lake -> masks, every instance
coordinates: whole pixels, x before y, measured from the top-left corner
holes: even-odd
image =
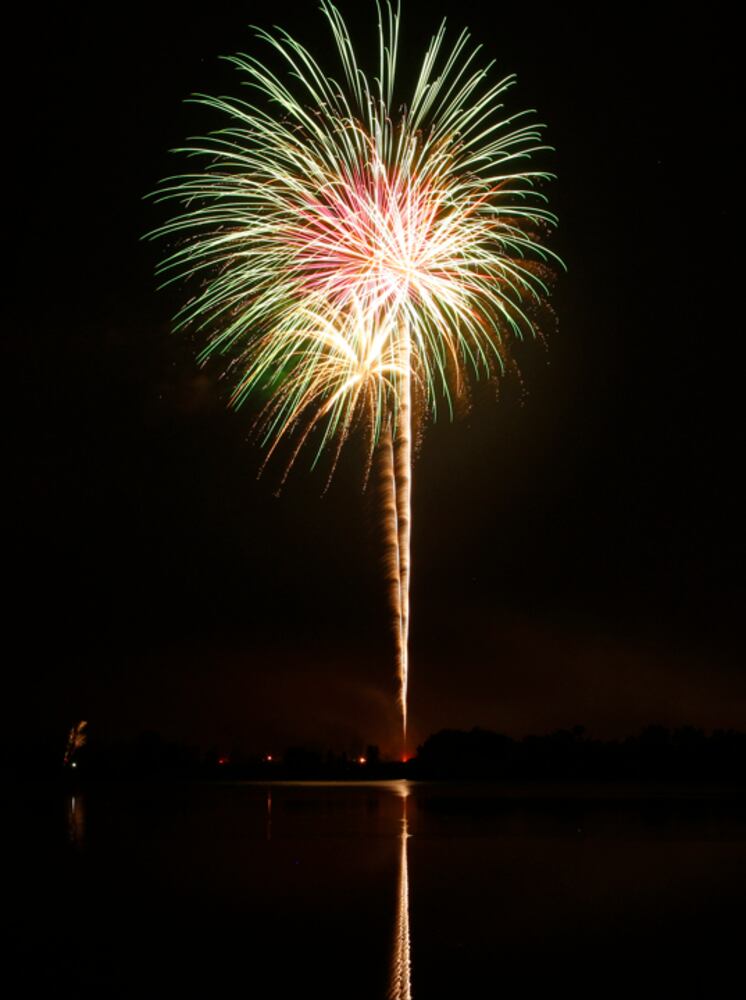
[[[746,804],[742,796],[720,792],[527,788],[397,781],[374,783],[94,783],[76,789],[27,784],[10,793],[4,884],[6,981],[12,981],[14,965],[24,989],[11,996],[134,998],[206,997],[297,998],[316,994],[328,1000],[433,1000],[481,997],[547,997],[560,992],[579,997],[710,997],[740,994],[746,962]]]

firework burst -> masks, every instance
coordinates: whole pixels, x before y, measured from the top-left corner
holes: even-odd
[[[70,765],[77,751],[83,747],[87,741],[87,735],[85,731],[87,726],[87,721],[84,720],[79,722],[71,728],[68,737],[63,762],[65,766]]]
[[[510,75],[491,84],[466,31],[446,49],[444,23],[430,42],[409,100],[397,92],[399,10],[378,6],[378,66],[372,78],[362,72],[342,16],[328,0],[320,0],[340,57],[334,76],[324,71],[306,48],[285,32],[256,30],[282,67],[275,72],[249,54],[229,57],[248,86],[245,99],[199,96],[195,100],[224,115],[224,127],[180,151],[202,159],[202,169],[164,181],[158,197],[180,202],[180,213],[154,234],[179,241],[159,269],[167,282],[191,278],[197,290],[176,317],[176,326],[201,330],[207,338],[199,359],[220,356],[234,377],[232,402],[237,408],[258,391],[269,395],[257,423],[268,457],[284,439],[291,441],[286,473],[306,442],[313,440],[315,460],[329,448],[335,458],[355,427],[367,432],[370,457],[380,443],[385,452],[387,526],[394,567],[392,592],[403,726],[406,731],[412,445],[414,421],[452,407],[471,377],[500,375],[509,340],[537,332],[533,317],[548,293],[546,279],[554,256],[541,242],[555,221],[540,187],[550,175],[530,168],[533,155],[546,148],[530,111],[507,115],[501,101],[515,79]]]

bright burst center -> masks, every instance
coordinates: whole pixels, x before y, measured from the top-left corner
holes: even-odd
[[[421,301],[423,292],[432,286],[437,263],[446,248],[439,239],[435,222],[439,206],[436,190],[399,175],[388,177],[383,164],[377,163],[347,180],[334,180],[299,213],[299,225],[289,235],[298,248],[298,266],[308,289],[316,291],[337,304],[347,302],[353,292],[373,310],[395,306],[410,297]]]

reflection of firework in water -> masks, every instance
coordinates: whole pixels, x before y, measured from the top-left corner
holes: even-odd
[[[411,957],[409,913],[408,840],[409,836],[407,808],[409,789],[407,782],[403,782],[396,789],[402,800],[402,816],[399,840],[399,873],[397,891],[397,910],[388,1000],[411,1000]]]
[[[71,796],[68,802],[67,812],[68,834],[70,843],[77,848],[82,848],[85,837],[85,812],[84,803],[82,798],[79,794]]]
[[[204,171],[177,176],[164,184],[160,197],[181,202],[182,212],[156,233],[184,240],[160,266],[167,279],[192,278],[202,283],[177,316],[177,324],[207,331],[201,361],[219,354],[236,373],[232,401],[238,407],[253,393],[268,396],[257,426],[270,455],[285,438],[290,441],[289,469],[304,443],[314,440],[315,462],[328,447],[334,464],[344,442],[356,427],[366,432],[370,456],[382,440],[387,448],[389,533],[396,585],[392,586],[403,728],[406,732],[411,473],[414,424],[444,405],[449,414],[471,375],[498,376],[505,366],[506,340],[535,332],[535,310],[545,299],[548,252],[539,245],[542,235],[555,221],[536,185],[549,175],[529,169],[529,160],[541,147],[540,126],[528,122],[525,112],[507,116],[501,102],[514,77],[488,85],[466,31],[447,50],[442,25],[429,46],[408,105],[395,93],[400,16],[389,7],[379,13],[378,68],[370,79],[361,71],[341,14],[326,0],[320,0],[340,55],[340,81],[324,72],[310,53],[284,32],[258,32],[284,66],[284,78],[248,55],[230,58],[250,86],[244,99],[201,97],[196,100],[225,115],[225,127],[182,151],[204,158]],[[269,101],[275,115],[253,103],[257,94]]]

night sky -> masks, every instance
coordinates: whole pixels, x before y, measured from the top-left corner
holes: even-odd
[[[560,4],[540,17],[536,7],[404,1],[404,52],[418,60],[442,13],[454,31],[468,25],[499,73],[517,72],[509,109],[536,108],[556,151],[540,163],[559,176],[548,192],[562,223],[551,245],[568,262],[553,299],[559,330],[516,351],[523,377],[475,389],[471,409],[453,422],[427,426],[414,473],[411,718],[413,746],[439,727],[488,726],[515,736],[578,724],[603,737],[631,734],[647,723],[746,726],[746,661],[744,656],[743,313],[736,257],[741,237],[734,26],[719,20],[716,6],[669,20],[649,7],[581,17]],[[264,56],[248,25],[279,23],[323,56],[330,44],[316,2],[212,3],[198,16],[176,3],[130,4],[118,15],[62,10],[19,37],[16,75],[22,121],[7,159],[22,182],[8,189],[9,208],[20,212],[22,319],[10,340],[12,474],[7,488],[17,511],[7,523],[11,675],[22,682],[10,711],[27,733],[42,735],[87,717],[92,733],[116,739],[154,728],[167,738],[257,751],[305,741],[352,751],[373,741],[393,751],[397,724],[393,650],[381,563],[380,517],[373,491],[363,492],[363,442],[348,447],[328,493],[325,473],[301,458],[279,497],[280,465],[256,479],[262,453],[250,438],[251,412],[231,413],[218,364],[196,367],[197,338],[170,332],[170,320],[186,291],[157,292],[154,267],[166,247],[140,239],[170,212],[143,197],[184,163],[167,150],[221,123],[216,114],[183,102],[193,92],[236,94],[239,75],[217,57],[241,50]],[[348,3],[357,50],[375,58],[373,3]]]

